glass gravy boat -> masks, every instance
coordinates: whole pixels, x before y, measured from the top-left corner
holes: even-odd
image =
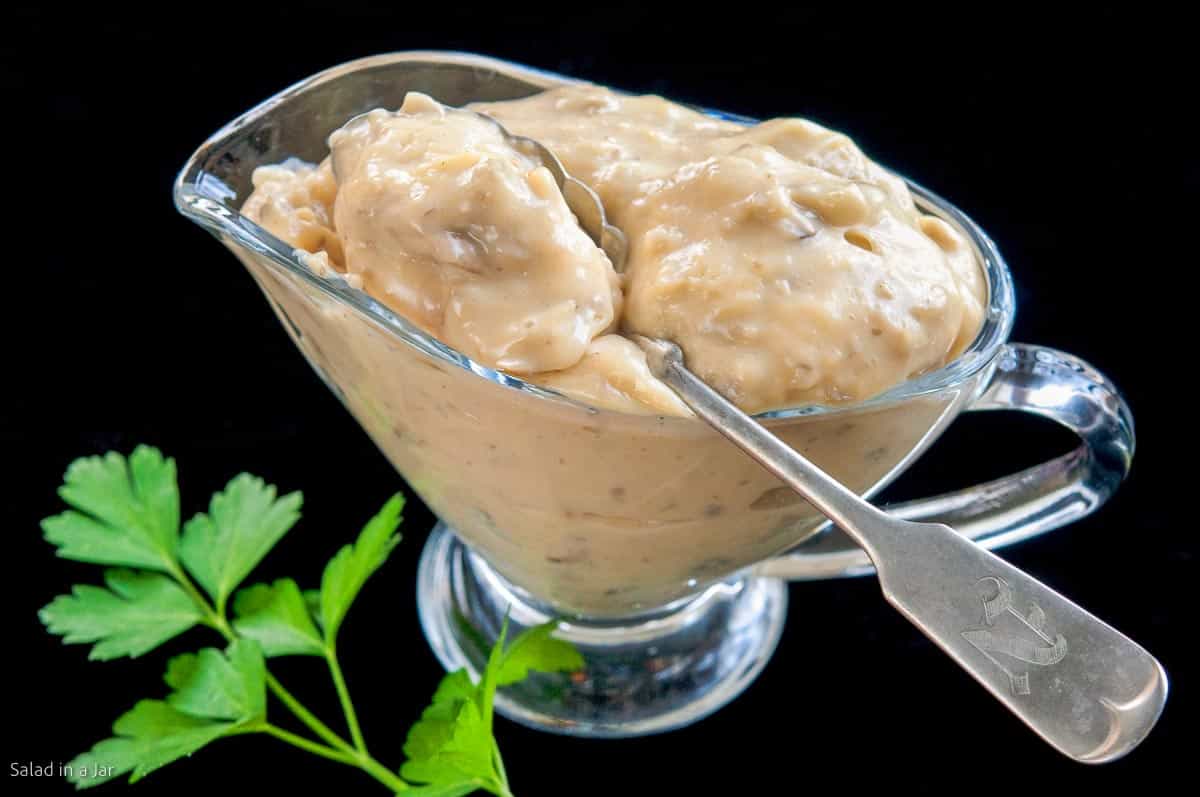
[[[467,359],[338,277],[317,275],[285,244],[238,213],[255,167],[297,157],[316,163],[327,153],[326,137],[351,117],[376,107],[397,108],[408,90],[425,92],[448,104],[514,99],[577,80],[467,53],[409,52],[360,59],[309,77],[235,119],[198,149],[176,179],[175,200],[180,212],[218,237],[251,272],[299,349],[440,521],[428,539],[418,574],[419,612],[428,640],[445,667],[479,670],[507,612],[514,632],[556,616],[566,617],[559,634],[579,646],[588,664],[581,673],[536,675],[498,696],[499,711],[530,726],[586,736],[630,736],[678,727],[714,711],[744,689],[766,663],[778,639],[786,611],[785,579],[825,578],[871,572],[867,557],[794,494],[698,420],[600,411]],[[955,226],[973,246],[990,287],[986,318],[976,341],[954,362],[859,404],[835,408],[806,406],[760,414],[764,424],[846,485],[869,497],[898,476],[964,410],[1016,409],[1049,418],[1076,432],[1082,441],[1075,451],[1011,476],[944,495],[889,507],[906,518],[938,520],[993,548],[1048,531],[1094,511],[1120,485],[1135,448],[1132,417],[1113,383],[1078,358],[1046,348],[1007,342],[1015,309],[1010,273],[993,243],[968,217],[934,194],[910,182],[918,206]]]

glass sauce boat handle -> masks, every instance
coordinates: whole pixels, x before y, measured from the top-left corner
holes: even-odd
[[[1071,452],[1009,476],[950,493],[886,506],[888,512],[904,519],[945,523],[989,550],[997,548],[1061,527],[1093,512],[1110,497],[1129,471],[1135,446],[1134,423],[1129,408],[1112,382],[1085,361],[1052,348],[1011,342],[1000,352],[992,380],[967,410],[1017,410],[1048,418],[1075,432],[1082,442]],[[800,581],[871,573],[875,571],[865,553],[838,529],[827,528],[789,552],[753,567],[754,574]]]

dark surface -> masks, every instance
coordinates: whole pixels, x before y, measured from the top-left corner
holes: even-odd
[[[161,696],[162,652],[132,662],[88,663],[82,646],[65,647],[42,631],[35,610],[73,583],[95,579],[95,569],[55,559],[36,521],[59,510],[54,491],[66,463],[77,456],[152,442],[180,461],[186,515],[202,508],[210,493],[243,468],[306,495],[305,518],[260,572],[315,583],[324,560],[402,482],[296,352],[243,269],[210,237],[175,214],[168,191],[176,170],[207,135],[246,108],[314,71],[367,53],[420,48],[476,50],[604,82],[758,116],[803,114],[851,133],[872,156],[952,199],[991,233],[1012,265],[1021,303],[1014,337],[1072,351],[1106,371],[1127,394],[1139,427],[1134,474],[1107,506],[1087,520],[1005,554],[1141,641],[1172,675],[1172,696],[1157,731],[1127,759],[1099,769],[1072,764],[1039,742],[883,603],[871,579],[795,585],[787,632],[766,671],[738,701],[693,728],[621,743],[558,738],[502,722],[499,732],[514,787],[521,796],[587,793],[808,793],[851,787],[973,793],[1121,792],[1151,782],[1186,783],[1196,745],[1196,557],[1189,369],[1194,369],[1194,299],[1196,163],[1185,120],[1195,99],[1177,20],[1161,14],[1130,20],[1131,7],[1060,19],[1006,9],[1003,19],[905,6],[883,19],[848,4],[840,11],[743,12],[733,19],[702,10],[652,17],[642,9],[555,20],[539,12],[491,17],[455,6],[443,16],[415,19],[402,3],[349,18],[292,4],[280,12],[250,12],[240,6],[179,5],[176,19],[11,12],[0,47],[6,114],[4,388],[0,396],[4,553],[4,792],[66,794],[62,782],[10,779],[9,762],[65,760],[106,734],[110,721],[142,696]],[[418,629],[413,598],[414,567],[431,516],[414,501],[407,512],[407,541],[365,593],[344,630],[343,655],[368,738],[383,761],[398,762],[402,733],[423,706],[440,672]],[[133,787],[136,794],[289,792],[383,793],[367,778],[262,738],[226,741]],[[999,415],[963,418],[894,491],[909,497],[996,476],[1067,449],[1070,437],[1041,423]],[[282,677],[333,719],[337,708],[319,666],[302,661],[281,665]],[[217,641],[195,631],[170,651]]]

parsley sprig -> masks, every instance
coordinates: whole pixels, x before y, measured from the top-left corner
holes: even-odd
[[[102,586],[78,585],[40,610],[42,623],[67,643],[92,643],[89,659],[106,660],[143,655],[196,626],[205,626],[225,638],[225,649],[207,648],[170,659],[164,679],[171,692],[163,699],[144,699],[114,722],[113,735],[69,763],[70,780],[83,789],[129,773],[130,783],[223,737],[262,732],[318,756],[361,769],[390,790],[417,797],[456,797],[481,789],[501,797],[512,795],[493,729],[493,705],[497,688],[522,680],[531,671],[578,671],[584,664],[574,647],[551,636],[557,621],[530,629],[506,646],[507,621],[477,684],[464,669],[446,675],[403,745],[407,759],[397,772],[380,763],[368,750],[337,653],[338,634],[347,612],[372,574],[383,565],[399,540],[403,496],[395,496],[325,566],[319,589],[304,590],[290,578],[238,588],[300,518],[301,493],[279,496],[275,488],[248,474],[240,474],[212,498],[208,509],[182,524],[175,463],[150,446],[140,446],[127,458],[117,453],[79,459],[70,465],[59,493],[69,509],[42,522],[44,535],[64,558],[109,566]],[[323,658],[343,710],[349,741],[318,718],[270,673],[266,660],[282,655]],[[288,731],[268,719],[268,691],[313,734],[311,738]]]

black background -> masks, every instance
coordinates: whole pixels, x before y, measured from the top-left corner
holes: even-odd
[[[634,741],[588,741],[544,735],[504,722],[498,732],[518,795],[784,793],[870,788],[973,793],[1119,792],[1156,782],[1187,790],[1196,748],[1196,530],[1190,457],[1194,411],[1186,374],[1194,365],[1195,262],[1194,47],[1184,40],[1184,21],[1140,3],[1057,16],[1045,8],[899,6],[883,14],[854,5],[777,11],[755,4],[658,12],[644,6],[490,12],[456,3],[430,9],[395,2],[370,12],[230,3],[161,5],[157,16],[60,8],[11,12],[0,43],[6,120],[0,421],[2,550],[5,793],[67,793],[65,783],[10,778],[9,762],[66,760],[106,734],[111,720],[142,696],[162,696],[163,651],[135,661],[88,663],[82,646],[65,647],[42,631],[35,610],[73,583],[96,579],[96,569],[56,559],[36,523],[60,508],[53,490],[73,457],[151,442],[178,459],[187,515],[236,472],[246,469],[306,495],[305,518],[259,572],[314,584],[324,561],[402,482],[295,351],[249,278],[216,241],[175,214],[168,189],[176,171],[207,135],[248,107],[312,72],[358,56],[391,50],[437,48],[479,51],[615,85],[758,116],[804,115],[851,133],[870,155],[952,199],[991,233],[1013,267],[1020,308],[1013,337],[1070,350],[1106,371],[1127,394],[1139,427],[1134,473],[1111,502],[1092,517],[1005,554],[1128,633],[1158,655],[1173,678],[1171,698],[1157,731],[1127,759],[1098,769],[1072,764],[1042,744],[884,604],[870,579],[793,585],[788,626],[775,658],[748,692],[719,713],[686,730]],[[419,713],[440,672],[416,625],[414,569],[430,516],[415,500],[407,512],[407,538],[382,576],[369,585],[343,632],[343,658],[369,740],[382,760],[398,763],[403,731]],[[366,777],[260,738],[227,740],[132,787],[140,795],[338,788],[341,793],[381,793]],[[1068,449],[1071,436],[1042,422],[997,415],[964,417],[891,492],[910,497],[1003,474]],[[337,707],[318,664],[287,661],[280,675],[332,719]],[[168,652],[218,641],[194,631]]]

